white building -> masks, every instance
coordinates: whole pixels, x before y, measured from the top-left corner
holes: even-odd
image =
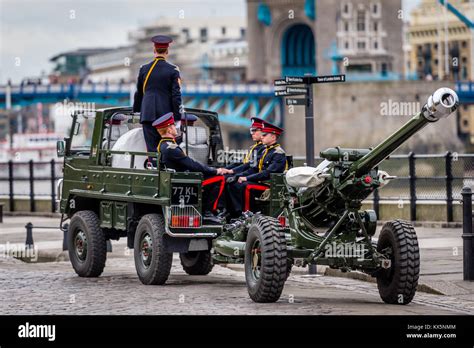
[[[246,40],[241,39],[239,40],[229,40],[216,43],[211,46],[208,54],[204,54],[203,58],[204,64],[204,77],[215,83],[238,83],[246,80],[246,69],[248,62],[248,44]]]
[[[159,35],[167,35],[173,38],[173,42],[170,47],[170,52],[169,61],[179,66],[181,72],[183,83],[195,83],[203,80],[203,76],[206,77],[206,73],[209,62],[209,53],[214,45],[223,42],[241,41],[245,39],[246,31],[246,17],[216,17],[211,20],[204,18],[188,18],[186,17],[182,19],[170,18],[162,18],[158,19],[156,24],[146,26],[131,34],[129,38],[135,42],[135,53],[132,60],[131,67],[132,80],[136,79],[139,67],[153,59],[153,45],[150,40],[152,36]],[[241,59],[247,59],[242,56]]]
[[[134,49],[133,47],[129,46],[125,47],[121,47],[103,52],[87,57],[86,64],[89,71],[87,78],[87,80],[95,83],[113,83],[128,82],[131,80],[130,71],[130,67]]]

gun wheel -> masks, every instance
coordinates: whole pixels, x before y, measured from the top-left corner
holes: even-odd
[[[245,251],[245,273],[248,292],[253,301],[261,303],[276,302],[280,297],[288,274],[287,261],[286,241],[284,231],[279,223],[276,219],[267,216],[258,215],[254,219],[247,236]]]
[[[377,282],[379,293],[383,301],[390,304],[400,304],[404,305],[411,302],[415,294],[418,282],[420,261],[419,258],[419,248],[415,230],[411,224],[405,221],[399,220],[396,220],[385,223],[381,230],[377,245],[377,251],[387,256],[390,260],[390,266],[386,269],[381,269],[377,275]]]
[[[72,216],[67,235],[68,249],[69,257],[72,265],[76,273],[81,277],[97,277],[102,273],[105,266],[107,249],[105,235],[100,225],[100,221],[97,215],[92,211],[79,211]]]
[[[167,280],[169,276],[172,264],[172,253],[165,252],[163,238],[165,231],[164,218],[158,214],[148,214],[141,218],[136,230],[134,242],[134,257],[137,274],[141,282],[146,285],[163,285]]]
[[[206,275],[210,273],[213,267],[212,259],[211,255],[209,251],[192,251],[194,252],[180,253],[181,264],[185,272],[190,275]]]

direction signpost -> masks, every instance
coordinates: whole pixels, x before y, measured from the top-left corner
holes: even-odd
[[[286,105],[305,106],[305,117],[306,139],[306,162],[308,166],[314,166],[314,118],[313,101],[312,84],[345,82],[346,78],[345,75],[313,76],[308,75],[300,77],[293,77],[287,76],[283,79],[274,80],[274,87],[285,87],[287,88],[275,91],[275,97],[294,96],[304,95],[304,98],[290,98],[286,99]],[[304,87],[287,87],[293,85],[304,85]]]
[[[292,77],[288,76],[283,79],[274,80],[274,86],[279,88],[286,87],[283,89],[275,90],[275,96],[278,97],[287,96],[291,97],[304,95],[304,98],[286,98],[286,105],[293,106],[305,106],[306,150],[306,162],[308,166],[315,166],[314,145],[314,119],[313,100],[312,85],[320,83],[329,83],[346,82],[346,75],[319,76],[313,76],[308,75],[301,77]],[[316,274],[316,264],[309,265],[308,274]],[[304,85],[304,87],[287,87],[293,85]]]

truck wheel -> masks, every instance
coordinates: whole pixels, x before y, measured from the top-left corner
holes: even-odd
[[[71,263],[76,273],[81,277],[97,277],[102,273],[105,266],[107,249],[106,240],[104,233],[100,226],[100,221],[97,215],[92,211],[79,211],[72,216],[67,234],[68,238],[68,252]]]
[[[390,304],[407,304],[411,302],[415,294],[418,282],[420,261],[419,258],[419,248],[415,230],[411,224],[405,221],[395,220],[386,223],[382,228],[377,245],[377,250],[390,258],[390,267],[386,269],[381,269],[377,276],[377,282],[379,293],[383,301]]]
[[[280,298],[288,273],[286,244],[285,233],[278,221],[272,217],[262,216],[257,216],[250,227],[248,232],[245,250],[245,273],[248,292],[253,301],[261,303],[275,302]]]
[[[135,267],[139,278],[142,283],[146,285],[163,285],[169,277],[172,263],[172,253],[166,253],[164,249],[163,238],[165,231],[164,218],[158,214],[149,214],[142,217],[139,222],[136,230],[134,242],[134,251]]]
[[[206,275],[210,273],[213,267],[211,253],[208,251],[191,251],[193,252],[180,253],[181,264],[185,272],[190,275]]]

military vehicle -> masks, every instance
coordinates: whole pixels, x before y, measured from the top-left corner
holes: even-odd
[[[374,211],[361,209],[362,200],[393,178],[378,169],[378,165],[410,137],[425,126],[453,113],[458,107],[458,96],[451,90],[443,87],[434,93],[420,112],[402,127],[373,149],[353,149],[331,148],[320,153],[324,160],[317,168],[305,167],[293,168],[282,174],[272,174],[266,190],[253,201],[253,209],[227,224],[208,225],[202,215],[202,174],[186,172],[181,173],[144,166],[147,155],[159,158],[159,154],[135,150],[145,147],[134,137],[141,133],[138,117],[128,108],[114,108],[99,110],[90,115],[74,115],[69,137],[58,143],[58,155],[65,157],[60,210],[63,215],[62,224],[69,219],[68,243],[71,263],[77,274],[83,277],[97,277],[102,273],[106,260],[106,240],[127,237],[128,248],[133,248],[137,274],[143,284],[164,284],[169,276],[174,253],[179,253],[183,270],[190,275],[207,275],[215,264],[244,263],[246,282],[249,295],[254,302],[274,302],[280,298],[284,285],[293,265],[306,266],[311,264],[326,265],[346,271],[358,270],[376,277],[381,300],[391,304],[409,304],[414,297],[419,275],[419,250],[415,230],[409,222],[396,220],[384,223],[377,241],[373,238],[376,231],[377,217]],[[198,124],[186,130],[188,154],[197,158],[204,150],[206,155],[199,158],[210,165],[219,165],[218,156],[223,149],[218,114],[203,110],[187,109],[199,118]],[[114,131],[114,127],[123,127],[123,132]],[[81,136],[86,129],[88,136]]]

